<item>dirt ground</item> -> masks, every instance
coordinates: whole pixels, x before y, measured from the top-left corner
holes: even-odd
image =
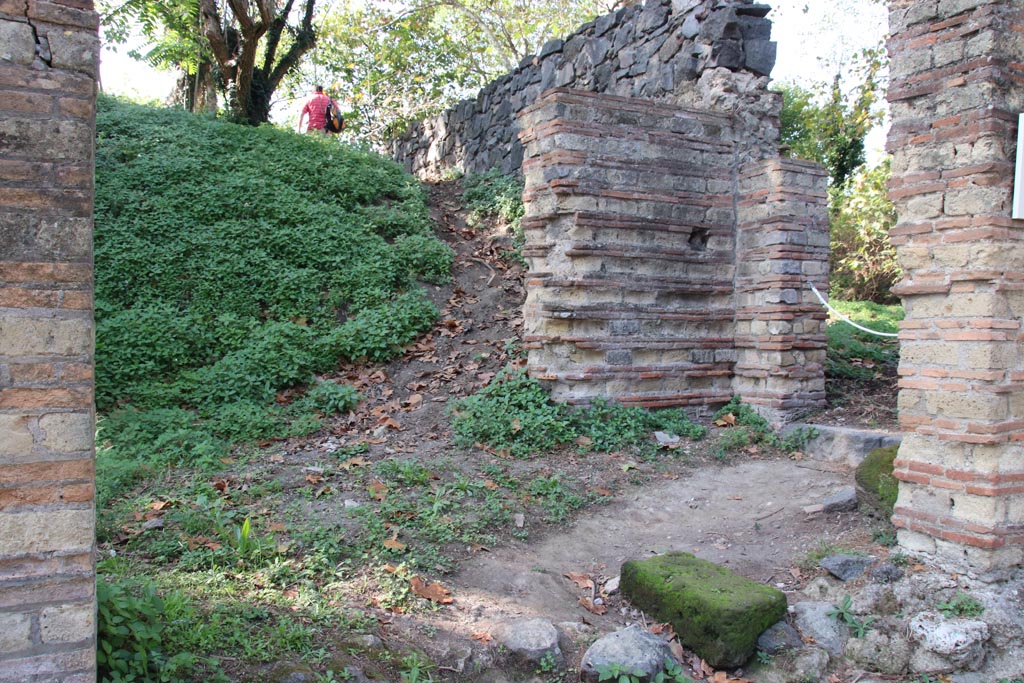
[[[600,595],[607,581],[616,576],[623,561],[679,549],[728,566],[747,577],[795,592],[818,570],[798,567],[809,554],[825,546],[853,548],[883,556],[885,549],[870,540],[879,522],[862,513],[808,514],[803,508],[854,482],[851,472],[838,465],[750,450],[746,459],[726,464],[710,458],[707,442],[685,445],[688,457],[673,465],[626,462],[623,454],[556,455],[550,458],[510,463],[525,473],[551,474],[567,467],[600,489],[615,492],[604,506],[589,509],[571,525],[544,525],[527,518],[528,543],[508,534],[493,548],[464,554],[456,572],[443,578],[456,600],[451,606],[413,618],[398,615],[383,621],[382,633],[411,641],[427,627],[438,648],[451,637],[468,642],[503,621],[520,617],[538,617],[572,626],[583,642],[644,617],[622,602],[618,594]],[[328,440],[301,446],[314,451],[333,439],[335,443],[361,438],[372,443],[368,458],[405,457],[428,463],[435,458],[487,458],[488,452],[462,453],[450,446],[446,408],[449,401],[481,389],[506,363],[515,362],[511,347],[521,332],[522,268],[507,257],[510,241],[500,230],[488,233],[467,227],[459,203],[457,183],[430,186],[433,210],[442,238],[456,250],[454,282],[431,292],[444,317],[433,334],[421,340],[401,359],[380,370],[352,369],[347,377],[368,398],[362,411],[338,422]],[[869,397],[846,409],[834,407],[823,421],[833,424],[879,423]],[[566,574],[586,575],[595,587],[582,588]],[[596,599],[602,604],[591,610],[580,603]]]

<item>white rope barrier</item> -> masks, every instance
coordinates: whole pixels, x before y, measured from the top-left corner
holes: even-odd
[[[808,283],[810,288],[822,304],[830,312],[836,316],[841,320],[864,332],[883,337],[898,337],[898,333],[888,333],[872,330],[856,323],[830,305],[823,297],[812,283]]]

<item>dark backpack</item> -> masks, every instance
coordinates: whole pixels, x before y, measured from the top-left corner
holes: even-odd
[[[329,133],[339,133],[345,128],[344,119],[333,101],[329,101],[326,107],[325,114],[325,131]]]

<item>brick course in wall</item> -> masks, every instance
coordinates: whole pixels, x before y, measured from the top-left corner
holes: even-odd
[[[530,264],[524,317],[530,374],[549,382],[554,397],[579,404],[601,397],[644,407],[690,406],[697,414],[728,401],[738,391],[764,415],[781,422],[820,407],[824,401],[825,314],[808,288],[808,282],[827,289],[828,236],[824,169],[815,164],[779,158],[737,166],[749,142],[733,116],[658,102],[569,89],[553,89],[519,115],[524,152],[526,256]]]
[[[901,546],[955,570],[994,577],[1024,560],[1024,361],[1021,319],[1024,314],[1024,223],[1010,218],[1018,112],[1024,111],[1024,0],[928,0],[890,2],[891,103],[893,119],[888,145],[894,156],[890,193],[900,217],[891,234],[905,276],[896,291],[903,298],[907,317],[901,327],[900,420],[906,433],[895,465],[900,491],[894,518]]]
[[[94,461],[92,267],[91,263],[94,115],[98,55],[97,18],[90,1],[70,0],[0,1],[0,442],[0,682],[95,681]]]

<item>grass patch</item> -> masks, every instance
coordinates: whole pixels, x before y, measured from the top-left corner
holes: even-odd
[[[894,338],[880,337],[861,331],[842,321],[837,320],[829,323],[827,331],[828,345],[826,372],[827,377],[862,380],[875,378],[894,373],[899,360],[899,342]],[[898,305],[882,305],[869,302],[831,300],[831,304],[839,311],[860,325],[879,332],[898,333],[898,325],[904,316],[903,307]]]
[[[525,371],[506,367],[481,391],[454,404],[451,410],[451,421],[456,445],[467,447],[482,444],[495,450],[520,458],[551,451],[573,443],[581,452],[631,449],[642,456],[653,457],[658,448],[652,436],[655,431],[669,432],[679,437],[701,439],[706,433],[706,428],[693,423],[681,409],[650,411],[597,399],[588,408],[574,409],[564,403],[552,401],[538,380],[529,377]]]

